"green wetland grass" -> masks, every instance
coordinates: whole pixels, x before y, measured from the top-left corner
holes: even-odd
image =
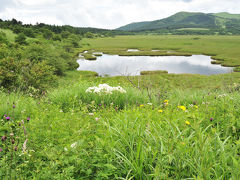
[[[142,71],[141,70],[140,75],[150,75],[157,74],[168,73],[168,71],[160,70],[156,70],[158,71]]]
[[[0,91],[1,140],[0,145],[0,179],[240,179],[240,142],[239,138],[240,126],[239,120],[240,116],[240,74],[236,72],[229,74],[213,75],[209,76],[201,75],[182,74],[178,75],[159,72],[144,72],[142,76],[128,77],[98,77],[96,72],[82,71],[68,71],[65,76],[56,78],[59,86],[47,90],[44,96],[36,97],[32,94],[10,93],[4,90]],[[152,49],[156,49],[186,53],[210,54],[214,56],[229,57],[222,62],[231,63],[230,59],[238,65],[238,56],[234,48],[230,51],[231,43],[237,44],[239,37],[216,37],[200,36],[199,40],[194,40],[195,36],[138,36],[130,37],[124,36],[115,38],[93,39],[84,39],[82,43],[89,43],[90,47],[81,49],[93,49],[97,52],[125,53],[127,49],[137,49],[148,52]],[[120,85],[127,93],[112,92],[114,94],[104,94],[86,93],[87,88],[105,83],[115,87]],[[225,50],[221,52],[218,48],[224,45],[222,41],[226,41]],[[203,44],[200,48],[196,48]]]
[[[90,43],[89,49],[93,49],[111,54],[115,54],[132,55],[130,54],[139,55],[180,55],[201,54],[210,55],[214,59],[218,60],[221,65],[228,66],[234,66],[238,67],[240,64],[239,46],[240,38],[239,36],[189,36],[177,36],[167,35],[163,36],[152,35],[140,36],[118,36],[114,38],[107,38],[85,39],[83,43]],[[126,52],[127,49],[139,49],[139,52]],[[155,50],[165,50],[158,52],[149,52],[154,49]],[[163,51],[171,51],[176,51],[177,52],[169,53]]]
[[[24,120],[27,133],[25,136],[22,124],[18,130],[18,150],[14,151],[8,146],[9,152],[13,153],[13,160],[2,151],[1,168],[0,173],[1,177],[13,178],[58,179],[169,179],[239,179],[239,151],[240,147],[239,138],[239,120],[240,105],[239,84],[230,82],[228,78],[225,83],[221,76],[214,77],[221,81],[221,87],[217,84],[211,89],[186,86],[182,89],[173,88],[172,80],[178,82],[177,74],[171,81],[166,78],[169,74],[164,74],[165,78],[160,75],[142,76],[135,79],[132,76],[131,82],[140,84],[141,89],[134,88],[126,77],[105,78],[97,77],[93,72],[69,72],[67,76],[59,80],[60,86],[50,91],[45,97],[36,99],[19,93],[8,94],[1,92],[1,105],[2,123],[8,123],[4,118],[5,113],[17,122]],[[100,84],[107,83],[113,86],[122,86],[127,92],[126,94],[98,95],[84,93],[88,87]],[[154,85],[151,78],[156,79],[156,76],[161,77],[162,85],[158,85],[159,81]],[[26,153],[22,152],[23,144],[28,138]],[[144,88],[143,83],[147,84],[152,90]],[[148,97],[148,92],[152,94],[152,99]],[[1,144],[7,145],[6,140]],[[12,130],[10,126],[7,132]],[[224,86],[227,81],[229,85]],[[6,136],[11,137],[6,132]],[[30,120],[26,121],[29,116]]]
[[[91,54],[86,53],[86,54],[83,55],[86,60],[96,60],[97,58],[98,57],[94,56]]]

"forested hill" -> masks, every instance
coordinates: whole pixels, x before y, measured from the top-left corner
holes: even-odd
[[[37,23],[36,25],[28,24],[23,24],[22,22],[15,19],[9,20],[4,21],[0,19],[0,28],[5,29],[9,29],[18,34],[21,32],[29,31],[33,31],[33,33],[43,33],[47,31],[51,31],[53,33],[60,34],[64,32],[66,32],[83,36],[85,35],[89,36],[89,33],[94,33],[95,35],[104,36],[110,36],[122,34],[126,34],[128,33],[116,30],[103,29],[86,27],[75,27],[68,25],[61,26],[44,24],[45,23]]]
[[[239,34],[240,32],[240,15],[238,14],[230,14],[225,12],[223,13],[213,13],[207,14],[203,13],[185,12],[180,12],[178,13],[173,15],[167,18],[162,19],[153,21],[148,21],[133,23],[126,25],[116,29],[117,30],[137,32],[142,31],[161,31],[166,30],[170,31],[173,30],[177,30],[180,32],[185,30],[198,31],[203,31],[205,32],[213,30],[216,32],[222,33]]]

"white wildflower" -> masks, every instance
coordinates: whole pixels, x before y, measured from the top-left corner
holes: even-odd
[[[101,119],[96,117],[95,120],[98,121]]]
[[[89,113],[89,116],[94,116],[94,113]]]
[[[26,139],[23,144],[22,151],[24,153],[26,153],[27,145],[28,139]]]
[[[104,94],[111,94],[115,91],[117,91],[121,93],[126,93],[126,89],[125,91],[122,87],[118,86],[116,87],[112,87],[107,84],[99,84],[99,86],[97,87],[90,87],[84,92],[89,93]]]
[[[152,105],[154,104],[151,103],[146,103],[151,106]]]
[[[223,95],[218,95],[218,98],[222,98],[228,96],[225,94],[221,94]]]
[[[77,142],[73,142],[75,143],[71,144],[71,148],[76,148]]]

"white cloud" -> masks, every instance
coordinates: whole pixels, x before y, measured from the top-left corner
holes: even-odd
[[[22,21],[25,23],[32,23],[41,22],[51,24],[56,24],[61,25],[66,24],[74,26],[83,27],[114,28],[133,22],[153,20],[164,18],[180,11],[203,12],[209,13],[214,12],[222,12],[239,13],[240,1],[238,0],[161,0],[100,0],[38,0],[1,0],[0,13],[0,19],[10,19],[14,18]]]

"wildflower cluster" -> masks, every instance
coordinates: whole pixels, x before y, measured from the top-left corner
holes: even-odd
[[[169,102],[169,100],[164,100],[164,105],[166,105],[167,106]]]
[[[8,168],[2,170],[2,173],[4,173],[4,175],[10,174],[10,179],[17,179],[12,177],[11,176],[12,172],[13,173],[15,177],[17,175],[14,173],[18,167],[22,166],[24,162],[22,157],[20,156],[24,155],[24,160],[28,155],[28,157],[32,156],[29,153],[28,141],[27,130],[25,122],[29,122],[30,121],[30,117],[24,117],[26,118],[20,120],[15,114],[15,110],[16,106],[14,103],[12,106],[12,111],[8,111],[6,114],[2,114],[0,117],[0,139],[1,137],[0,144],[0,164],[3,165],[7,165]]]
[[[199,107],[196,105],[190,104],[188,105],[192,108],[198,109]]]
[[[184,106],[178,106],[178,108],[184,111],[186,110],[186,107]]]
[[[223,98],[227,96],[226,94],[222,94],[218,95],[218,98]]]
[[[24,135],[26,136],[26,128],[24,124],[24,120],[20,121],[15,121],[12,117],[8,116],[5,114],[2,119],[1,118],[0,125],[4,128],[0,129],[2,130],[0,134],[1,136],[0,148],[0,152],[1,152],[5,155],[10,152],[13,151],[18,151],[19,147],[23,137],[21,137],[22,135],[21,129],[22,130],[24,131]],[[27,122],[31,121],[30,120],[30,117],[27,117]],[[23,145],[23,152],[27,151],[26,150]],[[24,141],[27,142],[27,139]],[[0,158],[1,160],[1,156],[0,154]]]
[[[103,94],[112,94],[114,91],[122,93],[126,93],[126,89],[125,91],[121,86],[113,87],[112,87],[107,84],[99,84],[99,86],[97,87],[93,86],[95,87],[89,87],[86,91],[86,93],[90,93]]]

